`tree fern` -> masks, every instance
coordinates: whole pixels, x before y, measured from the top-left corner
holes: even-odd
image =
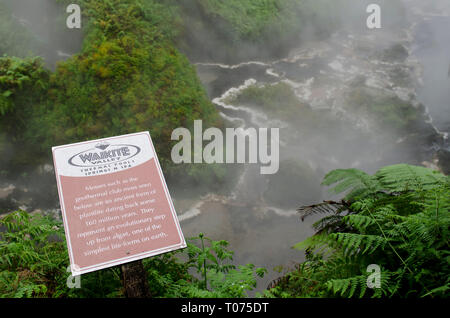
[[[427,190],[435,190],[437,185],[443,185],[449,178],[436,171],[428,168],[417,166],[413,166],[405,164],[398,164],[396,165],[389,166],[379,169],[375,175],[374,175],[381,185],[383,189],[389,190],[392,192],[400,192],[412,190],[418,191]]]
[[[345,296],[351,298],[359,287],[361,291],[360,297],[364,296],[366,289],[366,277],[362,275],[352,277],[343,279],[335,279],[331,280],[326,283],[328,289],[335,294],[339,293],[341,296]]]
[[[365,215],[357,214],[352,214],[344,217],[343,216],[343,221],[357,230],[362,233],[366,231],[367,227],[368,227],[374,224],[376,222],[370,217]]]
[[[347,195],[345,196],[345,200],[349,200],[358,198],[363,197],[371,193],[377,192],[380,188],[380,184],[376,177],[369,175],[362,171],[355,169],[339,169],[332,171],[326,175],[322,184],[327,186],[336,185],[330,190],[336,194],[340,194],[344,192],[348,191]]]
[[[372,253],[379,248],[383,249],[387,242],[384,238],[377,235],[368,235],[356,233],[332,233],[329,237],[336,242],[331,243],[336,249],[340,248],[345,256],[353,256],[359,254]]]
[[[307,206],[303,206],[297,209],[297,210],[301,216],[301,220],[304,221],[305,218],[310,216],[314,214],[322,213],[329,214],[333,213],[334,214],[339,214],[344,211],[348,209],[350,203],[343,201],[339,202],[331,201],[324,201],[324,202]]]
[[[387,296],[420,297],[444,297],[449,296],[450,253],[449,249],[450,215],[450,182],[448,177],[430,169],[401,164],[382,168],[372,176],[354,169],[332,171],[325,178],[324,185],[333,185],[332,192],[337,193],[347,192],[343,202],[346,202],[345,210],[330,209],[329,214],[314,224],[318,233],[293,247],[306,250],[307,261],[290,274],[291,280],[287,285],[295,287],[295,280],[304,281],[305,276],[315,281],[310,290],[303,288],[298,289],[299,295],[328,295],[344,297],[383,297]],[[366,267],[371,264],[378,264],[381,269],[381,288],[370,289],[366,283],[367,276]],[[312,214],[311,210],[323,205],[321,204],[299,209],[301,213]]]

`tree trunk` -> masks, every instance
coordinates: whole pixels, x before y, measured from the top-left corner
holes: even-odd
[[[147,277],[146,273],[144,269],[142,261],[138,260],[133,262],[124,264],[121,266],[123,283],[126,298],[146,298],[151,297],[148,286]]]

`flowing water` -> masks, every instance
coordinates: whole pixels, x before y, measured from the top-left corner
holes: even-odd
[[[413,11],[411,15],[412,27],[398,32],[341,30],[325,41],[303,43],[282,60],[249,61],[234,65],[215,63],[196,63],[199,76],[227,127],[280,127],[280,171],[287,162],[300,162],[306,175],[287,178],[284,186],[279,189],[269,188],[270,176],[260,175],[259,165],[240,165],[238,176],[228,192],[210,193],[199,199],[186,200],[173,191],[174,199],[184,233],[188,237],[202,232],[211,238],[228,240],[235,253],[234,262],[238,264],[250,263],[268,268],[270,273],[259,282],[259,290],[264,289],[270,281],[280,275],[272,269],[279,265],[291,266],[296,262],[303,260],[303,253],[290,247],[313,234],[312,224],[318,217],[301,222],[295,209],[300,206],[331,198],[319,185],[324,175],[332,169],[352,167],[372,172],[385,165],[403,162],[418,164],[429,160],[436,149],[448,147],[448,133],[450,129],[450,36],[448,32],[450,25],[450,15],[439,16],[426,14],[420,10]],[[389,96],[405,101],[418,108],[423,102],[430,116],[424,116],[422,125],[413,132],[401,134],[380,132],[369,117],[352,112],[347,106],[349,94],[359,84],[372,96]],[[55,62],[69,57],[81,48],[81,40],[79,34],[74,38],[49,29],[49,19],[37,19],[36,16],[49,17],[53,11],[61,8],[43,9],[37,3],[48,5],[49,1],[30,1],[26,11],[10,0],[16,18],[29,26],[47,47],[43,54],[50,68]],[[261,87],[283,83],[291,88],[300,103],[308,106],[316,115],[317,122],[309,123],[303,119],[278,116],[277,112],[268,113],[259,105],[235,102],[236,98],[249,87]],[[401,45],[410,53],[405,59],[387,58],[382,54],[397,44]],[[0,199],[12,193],[17,185],[8,184],[0,190]],[[410,79],[399,82],[398,74]],[[282,109],[285,103],[281,97],[278,107]],[[49,173],[51,166],[43,166],[44,172]],[[292,193],[299,195],[292,203]],[[275,204],[284,200],[289,204]],[[40,9],[42,14],[35,15]]]
[[[273,61],[249,61],[233,65],[217,63],[197,63],[198,73],[218,111],[230,127],[279,127],[281,134],[280,146],[281,166],[284,159],[292,159],[303,162],[315,173],[314,180],[300,177],[292,186],[296,187],[299,195],[298,206],[330,198],[326,192],[322,192],[308,199],[301,195],[313,187],[310,182],[318,183],[327,171],[337,168],[359,168],[371,173],[384,165],[400,163],[420,164],[430,160],[434,151],[440,148],[448,148],[448,133],[450,129],[450,75],[447,71],[450,61],[449,16],[433,17],[419,11],[412,18],[413,24],[410,28],[394,33],[388,31],[372,32],[339,31],[326,41],[307,43],[294,50],[286,58]],[[185,233],[194,235],[204,231],[212,237],[229,240],[234,251],[236,264],[249,262],[270,269],[269,274],[260,283],[260,289],[279,274],[270,270],[279,265],[291,265],[296,261],[303,261],[303,254],[290,247],[313,233],[311,225],[318,218],[313,218],[302,223],[295,211],[295,206],[284,208],[273,206],[264,199],[268,190],[266,177],[259,175],[259,170],[251,165],[245,167],[232,192],[227,196],[207,195],[180,216]],[[389,134],[378,136],[369,118],[350,112],[346,106],[349,92],[355,84],[355,80],[376,95],[394,96],[418,108],[422,102],[426,109],[422,126],[412,133],[403,135]],[[335,136],[336,130],[322,126],[303,129],[266,113],[258,105],[246,104],[233,104],[233,97],[238,96],[249,87],[256,86],[272,85],[284,83],[290,86],[299,100],[318,112],[335,117],[344,124]],[[386,58],[382,53],[399,43],[408,51],[407,59]],[[399,82],[398,73],[410,80]],[[284,107],[282,98],[278,107]]]
[[[413,44],[412,54],[418,58],[423,68],[423,81],[425,85],[418,89],[418,97],[421,102],[426,105],[437,129],[448,134],[450,130],[450,32],[450,16],[426,16],[415,26],[416,34]]]

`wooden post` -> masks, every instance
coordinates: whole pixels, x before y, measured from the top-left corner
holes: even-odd
[[[123,284],[126,298],[147,298],[151,297],[148,286],[147,277],[146,273],[144,269],[142,260],[135,261],[121,265]]]

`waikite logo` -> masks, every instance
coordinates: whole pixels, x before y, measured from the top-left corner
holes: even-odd
[[[93,167],[103,165],[110,163],[116,163],[124,161],[130,159],[134,157],[142,151],[138,146],[133,145],[121,144],[112,145],[106,142],[102,142],[95,145],[95,147],[76,154],[69,159],[68,163],[73,166],[80,167]]]

